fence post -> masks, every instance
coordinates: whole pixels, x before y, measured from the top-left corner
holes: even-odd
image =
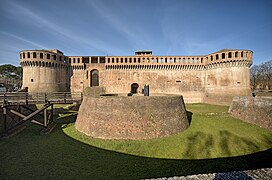
[[[44,97],[44,102],[47,103],[47,94],[45,92]]]
[[[66,92],[64,92],[64,102],[66,105]]]
[[[7,99],[6,101],[7,96],[6,98],[6,93],[4,93],[4,99],[3,103],[6,104],[7,104]]]
[[[3,108],[4,122],[4,132],[7,133],[7,111],[6,107]]]
[[[29,96],[28,92],[26,92],[25,97],[25,101],[27,106],[28,104],[28,94]]]

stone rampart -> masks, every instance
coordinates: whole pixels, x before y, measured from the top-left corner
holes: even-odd
[[[267,129],[272,130],[272,97],[258,97],[242,96],[238,96],[233,99],[233,100],[231,105],[229,109],[229,112],[235,117],[245,121],[259,126]]]
[[[113,94],[142,93],[143,88],[147,83],[150,88],[150,94],[169,94],[182,95],[186,103],[202,103],[200,102],[215,104],[230,105],[234,96],[247,96],[251,94],[250,87],[249,68],[252,63],[252,56],[253,52],[250,50],[221,49],[220,51],[205,55],[195,56],[154,56],[151,51],[136,52],[134,56],[65,56],[60,50],[26,50],[20,52],[20,63],[23,68],[23,88],[28,87],[29,92],[61,92],[65,91],[76,92],[82,92],[88,87],[102,86],[106,88],[106,93]]]
[[[182,96],[112,96],[90,97],[85,96],[81,105],[79,111],[75,126],[77,130],[91,137],[107,139],[149,139],[167,136],[176,134],[188,128],[189,124],[187,118],[186,111]]]

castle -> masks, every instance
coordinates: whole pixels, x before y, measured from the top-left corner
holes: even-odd
[[[152,55],[152,51],[137,51],[134,56],[65,56],[60,50],[25,50],[20,52],[20,63],[23,68],[23,88],[28,87],[29,92],[82,92],[87,87],[99,86],[105,88],[106,93],[116,93],[120,94],[135,93],[142,93],[143,86],[148,84],[150,88],[150,94],[175,94],[182,95],[186,103],[199,103],[224,104],[229,105],[233,97],[239,95],[251,95],[250,85],[249,68],[252,63],[252,50],[221,49],[220,51],[206,55],[192,56],[156,56]]]

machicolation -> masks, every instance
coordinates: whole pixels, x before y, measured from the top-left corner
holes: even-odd
[[[23,68],[23,88],[28,87],[29,92],[64,92],[68,91],[75,92],[82,92],[87,87],[92,87],[99,86],[105,88],[105,93],[114,94],[141,93],[145,84],[150,85],[150,94],[169,94],[182,95],[186,103],[205,103],[230,105],[234,96],[242,96],[251,94],[249,76],[249,68],[252,63],[252,51],[248,50],[225,49],[208,55],[192,56],[154,56],[151,51],[137,51],[134,56],[65,56],[60,50],[26,50],[20,52],[20,63]]]

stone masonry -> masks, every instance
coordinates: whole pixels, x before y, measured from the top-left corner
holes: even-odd
[[[186,111],[182,96],[111,96],[89,97],[85,96],[81,105],[79,111],[75,126],[77,130],[91,137],[107,139],[149,139],[172,135],[183,131],[189,127]]]
[[[231,105],[229,109],[229,112],[235,117],[245,121],[259,126],[267,129],[272,130],[272,97],[254,97],[248,96],[246,97],[235,97],[233,100]]]
[[[23,68],[23,88],[28,86],[29,92],[62,92],[66,91],[77,92],[83,92],[86,87],[100,86],[105,88],[106,93],[126,94],[130,92],[141,93],[144,85],[148,84],[150,88],[150,94],[171,94],[182,95],[186,103],[205,103],[231,105],[230,104],[234,96],[241,96],[250,95],[250,89],[249,68],[252,63],[252,51],[248,50],[224,49],[211,54],[195,56],[158,56],[152,55],[152,51],[137,51],[134,56],[65,56],[60,50],[26,50],[20,52],[20,63]]]

